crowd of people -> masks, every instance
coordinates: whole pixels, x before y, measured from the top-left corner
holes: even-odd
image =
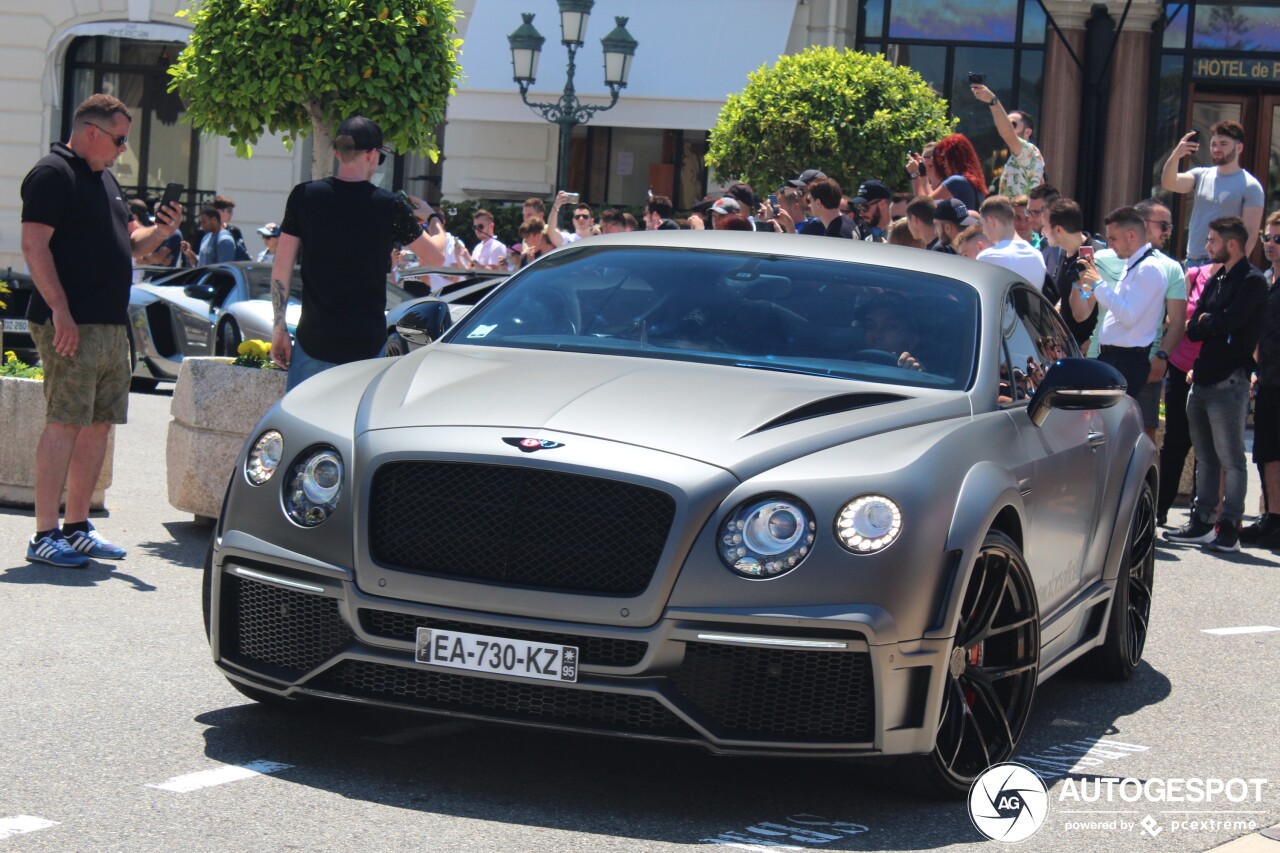
[[[1245,131],[1228,120],[1213,126],[1209,148],[1214,165],[1181,172],[1181,161],[1200,148],[1194,132],[1181,139],[1161,173],[1164,189],[1192,197],[1190,235],[1182,262],[1163,253],[1175,232],[1170,207],[1154,198],[1110,211],[1100,234],[1089,231],[1081,206],[1046,183],[1032,115],[1006,111],[993,93],[978,81],[972,95],[987,105],[1010,154],[994,183],[988,184],[974,148],[962,134],[952,134],[904,157],[911,194],[896,193],[878,177],[863,179],[852,196],[816,166],[784,181],[764,198],[741,181],[697,203],[680,219],[668,197],[650,194],[641,220],[618,208],[597,212],[574,193],[559,192],[548,210],[540,197],[525,201],[519,243],[509,247],[496,236],[493,212],[478,208],[472,216],[473,240],[448,233],[443,215],[423,200],[377,187],[372,180],[387,153],[378,124],[359,116],[344,121],[335,135],[336,174],[294,187],[281,220],[258,229],[263,245],[257,260],[272,262],[273,360],[289,371],[288,387],[335,365],[377,355],[385,340],[385,281],[399,264],[490,270],[515,270],[562,246],[601,234],[640,230],[721,229],[858,240],[957,255],[1006,268],[1035,286],[1055,306],[1082,353],[1110,364],[1123,376],[1154,438],[1163,396],[1166,422],[1156,516],[1166,526],[1187,453],[1196,453],[1195,494],[1188,522],[1165,538],[1230,553],[1244,544],[1280,548],[1280,293],[1274,269],[1280,258],[1280,210],[1264,224],[1262,185],[1239,165]],[[177,202],[151,212],[144,203],[125,208],[110,167],[126,147],[132,118],[123,102],[95,94],[76,108],[71,136],[37,164],[23,181],[22,247],[37,290],[27,314],[45,372],[47,424],[36,451],[36,532],[28,544],[28,559],[72,568],[92,558],[122,559],[125,551],[99,535],[88,520],[89,495],[100,471],[109,425],[125,421],[129,383],[127,317],[131,263],[200,264],[250,258],[242,233],[231,223],[235,203],[222,195],[199,211],[200,245],[191,247],[177,230],[184,211]],[[1252,389],[1256,390],[1253,457],[1263,476],[1265,511],[1257,522],[1242,528],[1246,493],[1245,429]],[[303,309],[293,337],[284,321],[291,280],[300,261]],[[1271,268],[1264,274],[1248,260],[1259,238]],[[67,487],[65,522],[59,525],[59,494]],[[567,208],[572,231],[558,227]]]

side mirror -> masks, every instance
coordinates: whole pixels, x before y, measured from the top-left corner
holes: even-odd
[[[189,284],[184,287],[184,294],[189,297],[207,302],[213,300],[216,290],[215,285],[199,283],[194,284]]]
[[[1067,358],[1055,362],[1049,369],[1029,402],[1027,413],[1035,425],[1041,426],[1051,410],[1095,410],[1114,406],[1126,396],[1127,385],[1122,375],[1113,367],[1096,359],[1082,358]]]
[[[427,299],[410,306],[395,322],[396,332],[412,345],[418,348],[438,339],[452,326],[452,318],[448,304],[434,299]]]

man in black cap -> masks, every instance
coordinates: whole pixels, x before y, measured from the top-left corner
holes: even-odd
[[[415,253],[426,266],[442,265],[447,239],[442,217],[422,200],[409,196],[409,203],[369,182],[387,155],[379,125],[359,115],[341,123],[333,144],[339,163],[337,175],[297,185],[288,198],[272,272],[272,297],[274,322],[271,356],[278,365],[289,368],[288,390],[321,371],[340,364],[377,356],[385,343],[385,283],[393,247],[402,245]],[[303,284],[302,311],[294,343],[289,337],[285,315],[292,272],[300,247],[304,248],[301,273]]]
[[[867,242],[882,243],[886,241],[889,226],[891,222],[889,208],[892,193],[888,186],[880,180],[866,180],[859,186],[857,196],[851,199],[851,204],[864,208],[861,233],[862,239]]]
[[[957,254],[957,249],[953,244],[954,238],[965,228],[980,221],[970,215],[966,205],[958,199],[950,198],[937,201],[934,213],[934,221],[938,242],[932,249],[943,253]]]
[[[816,179],[828,177],[824,173],[817,169],[807,169],[800,174],[797,178],[789,181],[790,185],[796,187],[804,189]]]

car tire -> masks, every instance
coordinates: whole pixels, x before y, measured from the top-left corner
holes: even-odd
[[[1152,598],[1155,562],[1155,499],[1150,483],[1144,481],[1132,514],[1126,546],[1126,557],[1118,574],[1104,643],[1082,659],[1081,672],[1091,677],[1111,681],[1128,680],[1141,662],[1147,636]]]
[[[913,792],[947,799],[967,796],[975,779],[990,766],[1012,759],[1032,708],[1040,659],[1039,617],[1031,574],[1016,542],[999,530],[986,535],[965,589],[937,721],[935,745],[930,754],[911,757],[906,763]]]
[[[408,342],[398,333],[393,331],[388,336],[387,340],[383,353],[384,357],[398,357],[408,354],[409,350]]]
[[[220,320],[216,331],[215,342],[215,355],[220,356],[237,357],[239,345],[243,342],[243,337],[236,320],[232,317],[227,316]]]

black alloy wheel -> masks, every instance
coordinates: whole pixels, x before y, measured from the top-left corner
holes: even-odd
[[[215,343],[215,355],[234,357],[238,356],[238,348],[243,339],[241,332],[235,319],[228,316],[221,320],[217,328]]]
[[[963,599],[954,645],[950,656],[933,752],[919,758],[925,763],[925,777],[934,793],[948,796],[966,796],[974,780],[991,765],[1011,760],[1031,711],[1040,661],[1039,616],[1030,574],[1017,544],[1002,532],[989,531],[977,556]]]
[[[1131,677],[1141,661],[1148,632],[1154,584],[1156,525],[1154,492],[1149,482],[1144,482],[1134,506],[1128,538],[1125,561],[1117,578],[1105,642],[1084,659],[1084,670],[1087,674],[1107,680],[1125,680]]]

